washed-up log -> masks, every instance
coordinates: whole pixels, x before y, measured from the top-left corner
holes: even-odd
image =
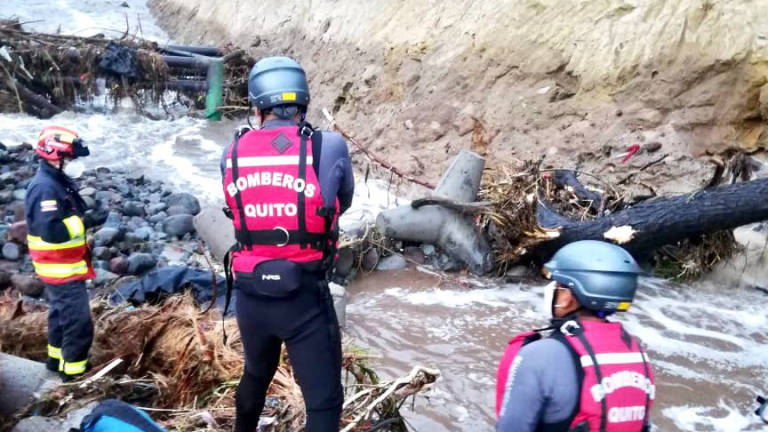
[[[768,178],[730,185],[705,189],[683,195],[646,201],[609,215],[590,221],[571,221],[550,213],[554,212],[545,206],[539,206],[539,220],[561,221],[560,236],[540,244],[533,253],[541,260],[547,259],[560,247],[571,242],[590,239],[614,241],[636,255],[643,256],[662,246],[716,231],[724,230],[768,219]]]
[[[19,95],[26,104],[31,105],[38,116],[42,118],[49,118],[62,112],[62,109],[53,104],[44,97],[33,92],[16,80],[16,90],[18,91]]]

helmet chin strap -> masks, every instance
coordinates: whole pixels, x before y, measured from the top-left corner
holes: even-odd
[[[253,109],[252,103],[250,100],[248,104],[249,108],[248,109],[247,122],[250,128],[255,130],[256,129],[253,125],[251,121],[251,116]]]

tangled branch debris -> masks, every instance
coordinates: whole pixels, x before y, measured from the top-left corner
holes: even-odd
[[[160,101],[166,90],[173,89],[186,96],[185,102],[199,109],[203,107],[204,91],[197,87],[173,86],[179,82],[205,81],[204,70],[170,68],[164,60],[162,46],[126,33],[119,39],[111,40],[101,35],[90,37],[40,33],[25,31],[16,20],[0,20],[0,72],[4,76],[0,83],[0,112],[22,111],[45,118],[67,109],[76,109],[106,90],[113,103],[126,96],[138,103],[139,112],[143,100]],[[228,107],[227,112],[238,111],[232,107],[247,108],[247,72],[253,60],[242,52],[229,47],[224,47],[224,105]],[[100,78],[104,79],[103,90],[100,82]]]
[[[561,226],[596,220],[603,216],[627,209],[640,200],[631,194],[633,184],[627,180],[622,183],[612,183],[590,174],[571,170],[540,170],[541,161],[533,162],[529,161],[512,168],[506,167],[490,171],[486,177],[480,199],[491,203],[483,213],[483,225],[492,242],[498,273],[503,274],[513,265],[523,262],[530,251],[552,239],[559,238]],[[740,249],[729,229],[709,233],[658,249],[651,258],[659,275],[676,279],[695,279],[730,257]],[[737,155],[734,160],[744,159]]]
[[[234,416],[234,392],[243,368],[242,344],[236,323],[233,319],[222,320],[215,310],[202,313],[190,295],[172,297],[156,306],[109,308],[105,302],[94,300],[92,307],[96,332],[91,358],[97,370],[117,358],[124,360],[116,369],[98,380],[61,385],[29,408],[20,417],[36,412],[40,415],[61,415],[95,400],[116,397],[146,408],[170,430],[201,431],[231,430]],[[421,368],[419,372],[392,382],[380,382],[367,363],[370,357],[359,351],[345,346],[343,360],[350,403],[345,404],[342,420],[347,430],[358,431],[382,422],[388,422],[386,430],[405,431],[398,410],[409,397],[430,388],[439,376],[439,372]],[[37,360],[45,359],[47,309],[40,307],[29,309],[7,294],[0,301],[0,343],[3,351]],[[305,413],[300,390],[294,379],[290,363],[284,353],[269,393],[264,415],[272,422],[269,431],[297,431],[303,428]],[[222,327],[227,329],[228,339],[225,344],[222,337]]]

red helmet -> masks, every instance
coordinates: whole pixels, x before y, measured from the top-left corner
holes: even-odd
[[[35,150],[38,155],[44,159],[51,161],[55,161],[60,160],[66,157],[75,158],[89,155],[89,151],[76,132],[59,126],[47,126],[40,133]]]

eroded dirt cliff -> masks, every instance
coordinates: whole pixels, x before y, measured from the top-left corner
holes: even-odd
[[[573,0],[433,1],[393,0],[379,3],[362,0],[289,2],[273,0],[150,0],[157,17],[175,38],[186,42],[216,44],[232,43],[249,49],[256,56],[284,54],[297,58],[307,69],[313,94],[311,117],[320,124],[322,107],[334,112],[339,124],[407,172],[435,180],[456,150],[469,147],[476,118],[484,124],[491,142],[487,146],[491,166],[515,159],[533,159],[544,153],[553,166],[583,168],[599,174],[641,167],[656,155],[639,155],[624,166],[615,157],[631,145],[658,142],[670,157],[643,172],[644,178],[670,192],[689,190],[699,185],[709,173],[700,156],[737,149],[758,150],[768,145],[768,13],[768,0],[687,0],[579,1]]]

